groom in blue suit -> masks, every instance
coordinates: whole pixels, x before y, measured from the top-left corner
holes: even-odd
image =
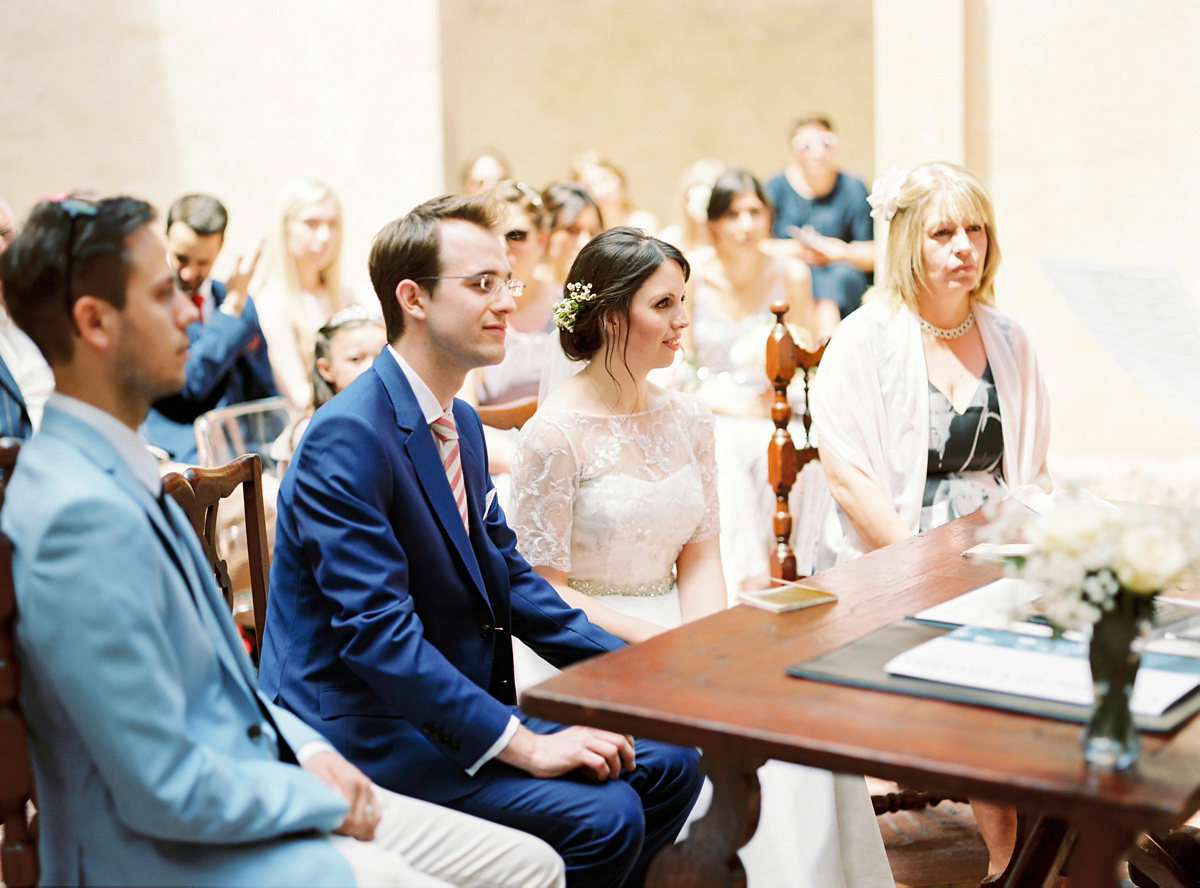
[[[39,855],[43,885],[265,886],[360,885],[432,888],[452,885],[561,886],[562,864],[549,847],[527,835],[380,789],[330,747],[318,733],[256,691],[253,672],[201,549],[180,507],[162,493],[156,463],[135,433],[152,401],[182,386],[194,305],[174,288],[162,238],[150,227],[152,208],[130,197],[89,202],[70,198],[40,204],[11,248],[0,259],[0,275],[11,314],[47,357],[57,380],[39,431],[22,449],[0,520],[14,543],[17,654],[23,669],[21,694],[34,762],[40,822]]]
[[[570,886],[641,885],[651,857],[677,834],[700,789],[696,751],[580,726],[567,727],[527,717],[514,704],[512,637],[517,637],[558,666],[612,650],[623,643],[565,604],[519,555],[488,477],[482,426],[476,412],[455,397],[468,370],[502,360],[507,316],[516,306],[510,268],[496,230],[502,211],[487,197],[444,197],[423,204],[377,233],[370,255],[370,275],[381,304],[390,344],[367,371],[315,415],[281,486],[260,680],[264,691],[316,728],[380,785],[543,836],[563,857]]]

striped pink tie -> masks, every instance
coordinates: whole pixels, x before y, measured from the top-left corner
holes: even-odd
[[[430,427],[438,442],[445,470],[465,528],[469,531],[466,496],[461,464],[457,430],[451,408],[433,422]]]

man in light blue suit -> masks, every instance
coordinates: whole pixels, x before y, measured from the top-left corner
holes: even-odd
[[[580,726],[567,727],[527,717],[515,707],[512,640],[516,636],[557,666],[610,651],[624,644],[573,609],[521,558],[489,480],[481,420],[471,407],[455,397],[468,370],[503,359],[507,316],[515,307],[510,265],[495,230],[504,217],[489,197],[446,197],[430,201],[381,229],[372,246],[369,268],[391,342],[371,368],[315,414],[281,485],[260,679],[263,691],[317,728],[379,785],[543,836],[564,858],[571,887],[641,885],[653,854],[675,838],[701,787],[696,751]]]
[[[379,789],[296,717],[264,699],[186,516],[161,490],[156,465],[135,434],[151,402],[182,386],[194,305],[173,287],[162,238],[150,226],[154,211],[131,197],[90,202],[69,198],[36,206],[25,229],[0,261],[0,276],[12,315],[46,355],[58,383],[38,433],[23,447],[0,520],[15,545],[14,574],[18,605],[17,642],[40,814],[39,854],[42,884],[277,886],[342,885],[442,886],[454,885],[560,886],[563,866],[548,846],[526,835]]]

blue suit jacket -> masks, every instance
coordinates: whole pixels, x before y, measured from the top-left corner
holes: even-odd
[[[265,885],[354,884],[348,865],[327,839],[312,834],[300,839],[290,834],[333,829],[347,811],[343,798],[315,777],[278,759],[278,748],[256,700],[252,671],[203,555],[180,508],[169,501],[174,526],[110,444],[90,426],[48,405],[40,431],[22,449],[0,519],[15,545],[18,656],[23,666],[21,700],[29,726],[40,814],[39,852],[43,885]],[[270,707],[281,732],[294,749],[318,736],[288,712]]]
[[[248,297],[240,318],[215,310],[206,323],[194,322],[187,329],[190,344],[185,386],[179,393],[159,400],[152,407],[143,426],[143,434],[149,442],[165,450],[178,462],[193,463],[197,460],[197,448],[193,426],[194,421],[209,410],[274,396],[278,394],[253,300]],[[215,305],[219,308],[226,295],[225,285],[214,281],[212,288]]]
[[[316,413],[281,485],[260,678],[261,689],[327,736],[334,745],[383,787],[441,803],[469,793],[474,779],[465,772],[494,744],[515,712],[511,635],[560,665],[622,646],[623,642],[588,621],[582,612],[569,608],[521,557],[491,488],[480,418],[466,402],[454,401],[470,524],[469,538],[458,512],[435,442],[406,378],[387,349],[369,371]]]
[[[0,358],[0,436],[9,436],[24,439],[32,433],[32,426],[23,396],[11,372],[2,358]]]

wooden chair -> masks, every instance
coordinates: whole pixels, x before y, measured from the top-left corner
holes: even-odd
[[[766,373],[775,393],[770,414],[776,427],[768,446],[768,479],[776,499],[773,527],[776,543],[770,557],[770,570],[772,579],[791,581],[798,579],[797,561],[792,546],[793,520],[790,508],[790,494],[800,471],[808,464],[818,459],[818,451],[812,437],[810,403],[811,384],[825,350],[825,343],[810,351],[796,344],[783,319],[789,309],[787,302],[775,302],[770,307],[777,320],[769,335],[766,346]],[[918,809],[944,801],[942,796],[914,789],[900,788],[898,792],[871,795],[875,815]],[[797,373],[803,386],[804,406],[801,416],[804,438],[800,447],[796,446],[789,429],[793,414],[788,398],[789,388]]]
[[[825,350],[825,343],[812,352],[798,345],[782,320],[790,308],[786,302],[772,302],[771,311],[777,318],[766,343],[766,373],[775,393],[770,414],[776,427],[768,446],[768,480],[777,500],[772,526],[777,541],[770,557],[770,574],[772,578],[790,581],[798,578],[797,563],[791,543],[793,524],[789,501],[792,489],[801,470],[819,457],[811,436],[810,385]],[[804,405],[801,417],[804,433],[802,445],[798,449],[788,429],[794,415],[788,399],[788,391],[798,368],[803,387]]]
[[[12,542],[0,531],[0,762],[4,763],[0,771],[0,816],[3,826],[3,839],[0,845],[0,876],[9,888],[28,888],[37,884],[39,873],[36,840],[36,814],[30,816],[30,804],[34,796],[33,770],[28,744],[26,725],[19,705],[20,671],[15,655],[15,625],[17,610],[12,569]],[[0,442],[0,511],[2,511],[5,488],[16,462],[21,443],[14,438],[2,438]]]
[[[164,490],[182,506],[198,536],[220,588],[232,613],[235,609],[234,588],[226,562],[221,556],[218,545],[218,512],[221,502],[241,487],[245,521],[248,567],[255,635],[255,657],[260,653],[266,608],[270,559],[263,494],[262,463],[258,454],[249,454],[238,457],[226,465],[214,468],[189,468],[182,474],[170,473],[163,477]]]
[[[537,408],[538,404],[536,395],[492,405],[476,407],[477,411],[484,425],[503,430],[518,429],[533,415]]]
[[[1185,870],[1171,852],[1172,836],[1168,833],[1145,835],[1127,856],[1128,863],[1142,872],[1139,884],[1144,883],[1147,879],[1159,888],[1200,888],[1200,883]],[[1196,857],[1194,848],[1191,857]]]

